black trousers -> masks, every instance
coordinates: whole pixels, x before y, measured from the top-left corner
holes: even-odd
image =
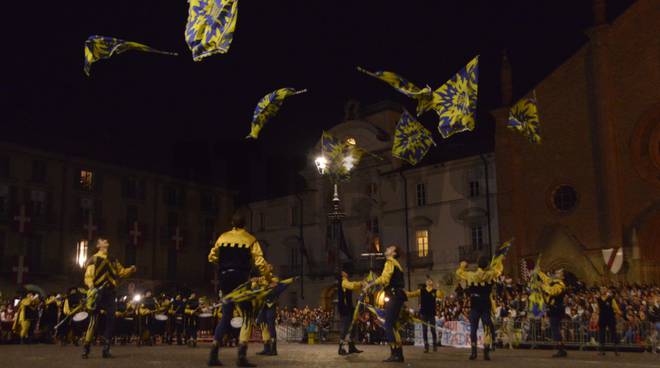
[[[265,324],[271,339],[277,339],[276,326],[276,321],[275,323],[276,315],[276,306],[274,303],[272,306],[264,305],[257,318],[257,324]]]
[[[406,300],[405,294],[401,295],[403,291],[391,293],[390,299],[387,303],[385,310],[385,317],[384,328],[387,341],[392,345],[401,346],[401,338],[399,332],[395,330],[402,307]]]
[[[99,291],[97,299],[97,306],[96,310],[92,312],[91,319],[87,330],[87,334],[85,338],[85,344],[89,344],[92,342],[95,335],[97,326],[102,325],[103,327],[103,336],[105,344],[110,344],[112,340],[115,325],[116,299],[116,293],[114,289],[103,289]]]
[[[610,342],[617,346],[616,318],[607,318],[609,319],[599,320],[598,324],[599,328],[599,342],[602,348],[606,341],[606,332],[609,332]]]
[[[470,311],[469,317],[470,325],[470,332],[471,344],[476,346],[477,342],[477,331],[479,324],[480,319],[484,328],[484,333],[490,337],[492,345],[492,340],[494,336],[495,331],[493,323],[491,319],[491,311],[490,306],[473,306]]]
[[[198,326],[199,319],[197,316],[193,315],[194,316],[187,316],[186,318],[185,329],[185,336],[186,340],[191,339],[196,340],[197,338]]]
[[[220,289],[225,296],[249,279],[249,273],[241,271],[220,272]],[[231,327],[230,323],[233,315],[235,304],[233,303],[222,304],[222,317],[216,327],[214,334],[214,341],[220,343],[225,335],[229,332]],[[251,303],[243,303],[239,306],[242,311],[249,312]],[[247,316],[243,315],[243,324],[249,323]]]
[[[353,311],[350,313],[340,314],[341,327],[340,342],[345,341],[347,342],[352,341],[355,335],[356,329],[353,329],[353,331],[349,331],[353,318]]]
[[[560,343],[562,342],[561,329],[561,324],[562,316],[553,314],[549,315],[551,332],[553,340],[556,342]]]
[[[422,326],[423,340],[425,345],[428,345],[428,337],[427,330],[430,329],[431,331],[433,346],[437,345],[436,322],[435,315],[421,315],[422,322],[423,322]]]

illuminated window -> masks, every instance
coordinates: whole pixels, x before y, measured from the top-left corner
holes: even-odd
[[[87,191],[93,191],[94,176],[93,172],[88,170],[81,170],[80,173],[79,184],[80,182],[80,189]]]
[[[88,248],[88,241],[86,240],[82,240],[77,243],[76,248],[76,263],[80,268],[84,267],[87,260]]]
[[[352,137],[348,137],[346,140],[346,143],[350,145],[356,145],[356,139]]]
[[[381,252],[381,244],[380,237],[376,236],[373,239],[373,250],[376,252]]]
[[[424,257],[428,256],[429,251],[428,248],[428,230],[420,230],[416,231],[416,239],[418,254],[419,257]]]

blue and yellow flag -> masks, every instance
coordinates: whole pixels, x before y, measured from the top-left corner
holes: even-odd
[[[158,50],[137,42],[127,41],[116,38],[96,35],[92,35],[85,41],[84,52],[84,71],[87,76],[90,76],[91,65],[96,62],[102,59],[107,59],[117,54],[120,54],[126,51],[132,50],[177,56],[177,53]]]
[[[325,169],[326,173],[337,178],[343,178],[347,177],[350,171],[358,165],[366,151],[357,146],[354,142],[348,141],[343,142],[324,130],[321,139],[321,155],[325,160]],[[379,157],[374,155],[374,157]]]
[[[422,160],[429,150],[435,143],[432,137],[432,133],[428,130],[404,109],[395,130],[392,151],[393,156],[406,161],[413,165],[415,165]]]
[[[534,93],[532,98],[524,98],[517,102],[511,109],[509,115],[507,127],[511,129],[516,130],[523,134],[532,143],[538,144],[541,142],[540,129],[540,121],[538,112],[537,101]]]
[[[227,53],[232,42],[237,20],[238,12],[238,0],[189,0],[189,9],[188,20],[185,32],[185,36],[186,42],[192,52],[194,61],[200,61],[204,58],[219,53]]]
[[[423,88],[419,88],[414,84],[396,73],[385,71],[370,72],[360,67],[356,68],[361,72],[385,82],[401,93],[408,97],[416,99],[418,101],[417,112],[417,116],[421,115],[432,108],[433,104],[434,95],[431,87],[427,86]]]
[[[434,97],[433,108],[437,113],[439,117],[439,122],[438,129],[443,138],[447,138],[457,133],[465,131],[472,131],[475,126],[475,116],[477,104],[478,86],[478,55],[448,81],[434,92]]]
[[[281,107],[285,98],[306,92],[306,89],[298,91],[292,88],[281,88],[263,97],[258,103],[253,115],[250,134],[245,138],[257,139],[261,130],[268,120],[275,116]]]
[[[496,250],[490,265],[497,263],[501,263],[504,259],[508,253],[514,241],[514,238],[513,238],[499,246]]]

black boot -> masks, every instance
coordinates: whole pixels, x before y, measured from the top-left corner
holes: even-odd
[[[89,357],[90,351],[90,345],[88,344],[84,344],[83,348],[83,352],[82,357],[83,359],[87,359]]]
[[[264,347],[262,351],[255,353],[258,355],[270,355],[271,351],[270,341],[268,341],[264,343]]]
[[[397,358],[397,362],[401,362],[402,363],[404,362],[403,349],[402,347],[398,347],[395,351]]]
[[[429,345],[427,342],[424,346],[424,353],[429,353]]]
[[[558,348],[557,352],[551,357],[556,358],[562,358],[567,356],[567,353],[564,348],[563,344],[561,344]]]
[[[207,364],[209,367],[214,366],[222,366],[222,364],[219,359],[218,356],[219,350],[219,346],[215,341],[212,346]]]
[[[349,348],[348,353],[351,354],[356,353],[358,354],[364,352],[361,350],[357,349],[354,342],[352,341],[351,340],[348,344]]]
[[[472,344],[471,347],[471,353],[469,357],[469,360],[475,360],[477,357],[477,348],[476,344]]]
[[[484,360],[488,361],[491,360],[490,357],[490,346],[486,345],[484,347]]]
[[[106,359],[112,358],[112,355],[110,353],[110,346],[109,344],[105,344],[102,351],[102,356],[105,360]]]
[[[271,339],[270,348],[270,354],[268,354],[272,356],[276,356],[278,355],[277,350],[277,342],[275,338],[273,338]]]
[[[249,363],[247,359],[247,347],[248,347],[247,343],[243,343],[239,344],[237,366],[240,367],[256,367],[256,365],[254,364]]]
[[[344,349],[344,345],[343,341],[341,341],[339,342],[338,355],[339,355],[343,356],[348,354],[348,352]]]
[[[390,347],[390,356],[386,359],[382,361],[384,362],[397,362],[398,360],[398,359],[395,348]]]

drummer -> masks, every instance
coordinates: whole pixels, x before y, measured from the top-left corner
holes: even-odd
[[[73,342],[75,346],[78,346],[78,342],[85,328],[78,323],[70,319],[58,328],[58,333],[61,344],[64,345],[69,342]],[[64,301],[62,311],[65,317],[70,315],[77,309],[81,302],[82,295],[76,286],[69,289]]]
[[[173,334],[176,338],[177,345],[182,345],[182,336],[184,332],[184,314],[185,304],[184,300],[180,294],[177,294],[174,300],[171,304],[169,310],[170,319],[173,321]]]
[[[116,336],[122,346],[123,345],[130,341],[131,335],[132,334],[133,320],[130,316],[129,304],[127,301],[128,297],[126,296],[117,299],[117,310],[115,314],[117,323],[117,332]]]
[[[200,306],[199,301],[194,291],[189,297],[185,305],[184,314],[185,312],[185,339],[189,347],[196,347],[197,341],[197,335],[199,319]]]
[[[154,333],[154,315],[157,310],[157,303],[150,290],[147,290],[142,300],[138,310],[139,319],[138,332],[139,330],[138,344],[143,343],[152,346],[155,338]]]
[[[172,319],[169,315],[169,312],[172,301],[165,293],[161,293],[160,297],[158,300],[159,305],[157,317],[160,321],[158,324],[159,325],[156,332],[160,334],[162,343],[166,343],[171,344],[172,342],[171,336],[173,331]]]

